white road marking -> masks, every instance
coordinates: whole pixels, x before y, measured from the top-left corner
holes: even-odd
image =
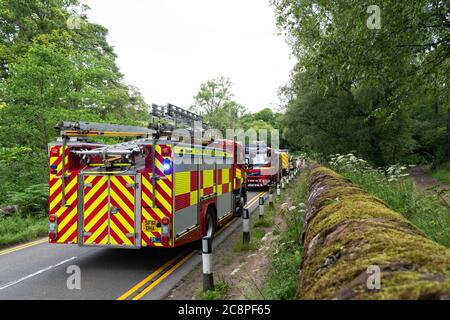
[[[50,270],[57,267],[62,265],[73,260],[77,259],[77,257],[71,257],[71,258],[64,260],[56,264],[45,268],[26,276],[19,279],[11,282],[1,287],[0,286],[0,291],[17,284],[33,277],[42,273]]]

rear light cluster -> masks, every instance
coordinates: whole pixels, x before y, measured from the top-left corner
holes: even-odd
[[[164,244],[170,244],[170,220],[168,217],[164,217],[161,221],[162,226],[161,231],[161,242]]]
[[[51,148],[50,152],[50,156],[53,157],[58,157],[60,152],[59,147],[55,147]]]
[[[51,215],[49,215],[48,220],[49,220],[48,227],[48,234],[50,239],[52,240],[56,240],[57,236],[57,216],[53,214]]]
[[[162,156],[164,157],[163,164],[163,170],[164,175],[168,175],[172,174],[172,162],[170,158],[171,156],[171,150],[170,146],[162,146],[161,151]]]

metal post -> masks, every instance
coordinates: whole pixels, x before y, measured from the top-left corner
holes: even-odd
[[[269,192],[269,206],[272,207],[274,206],[273,199],[273,187],[270,187]]]
[[[203,291],[205,292],[209,290],[214,290],[214,284],[212,266],[212,239],[209,237],[204,237],[202,240],[202,251],[203,273]]]
[[[66,205],[66,179],[67,179],[66,172],[66,155],[67,141],[68,137],[65,135],[61,138],[63,139],[62,148],[62,159],[61,188],[61,207],[65,207]]]
[[[261,220],[264,216],[264,197],[260,197],[259,200],[259,217]]]
[[[250,218],[249,211],[248,209],[244,209],[243,216],[242,215],[243,227],[243,244],[248,244],[250,241]]]

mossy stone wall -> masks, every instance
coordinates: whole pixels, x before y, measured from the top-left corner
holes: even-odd
[[[302,237],[304,249],[298,299],[450,299],[450,250],[432,241],[400,214],[389,208],[385,203],[352,184],[349,180],[324,167],[315,167],[311,169],[309,180],[309,196],[305,227]],[[380,289],[373,288],[374,276],[372,265],[381,271]]]

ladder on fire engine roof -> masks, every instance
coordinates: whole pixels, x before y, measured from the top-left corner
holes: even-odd
[[[70,152],[84,158],[95,155],[102,156],[103,161],[108,161],[112,157],[119,161],[121,156],[125,160],[129,160],[131,156],[142,155],[144,150],[139,146],[139,142],[148,141],[149,137],[157,140],[164,137],[170,140],[174,134],[175,138],[177,135],[174,131],[184,125],[184,129],[188,130],[192,135],[195,130],[203,131],[210,128],[203,123],[203,118],[194,113],[170,104],[164,106],[153,104],[151,114],[151,122],[148,128],[142,127],[100,123],[80,122],[72,122],[64,121],[57,124],[55,128],[60,130],[63,141],[64,149],[68,138],[73,137],[78,137],[83,138],[99,136],[112,137],[134,137],[142,139],[113,145],[100,147],[90,150],[75,150]],[[162,120],[172,122],[172,124],[168,123],[162,123]]]
[[[203,131],[211,128],[203,122],[203,117],[200,116],[190,111],[183,109],[171,104],[165,106],[153,104],[151,114],[151,123],[149,127],[153,129],[157,132],[157,137],[162,136],[172,136],[174,130],[181,128],[188,130],[192,134],[196,131]],[[162,120],[167,121],[167,120],[172,122],[172,124],[168,123],[162,123]]]
[[[62,137],[84,137],[84,138],[97,136],[114,137],[129,137],[152,138],[159,138],[162,136],[171,136],[176,129],[181,128],[188,130],[192,133],[195,131],[203,131],[211,128],[208,125],[203,123],[203,118],[194,113],[178,107],[172,104],[162,105],[153,104],[150,115],[151,121],[148,127],[129,126],[123,125],[100,123],[85,122],[79,121],[75,122],[63,121],[53,127],[60,130]],[[173,123],[168,123],[169,120]]]
[[[63,144],[62,149],[66,150],[67,143],[69,138],[84,138],[100,136],[107,137],[133,137],[142,139],[97,148],[90,150],[71,150],[70,152],[78,156],[86,162],[84,163],[89,163],[89,156],[101,156],[103,163],[98,165],[110,167],[115,166],[130,166],[132,162],[132,158],[138,156],[143,156],[145,150],[138,144],[151,138],[153,144],[152,153],[155,149],[154,146],[157,140],[164,136],[168,139],[172,139],[175,130],[182,124],[191,134],[198,130],[202,131],[210,128],[203,123],[203,118],[196,114],[171,104],[164,106],[153,104],[151,114],[151,122],[147,128],[143,127],[121,125],[100,123],[82,122],[73,122],[63,121],[57,124],[54,128],[60,130]],[[65,157],[62,157],[62,205],[65,206],[65,182],[66,178],[65,165]],[[165,121],[172,121],[172,124]]]
[[[76,122],[70,122],[64,121],[57,124],[54,128],[61,130],[61,136],[66,137],[91,137],[95,136],[116,137],[149,137],[154,134],[154,130],[149,128],[133,126],[129,126],[112,124],[99,123],[83,122],[80,121]]]

